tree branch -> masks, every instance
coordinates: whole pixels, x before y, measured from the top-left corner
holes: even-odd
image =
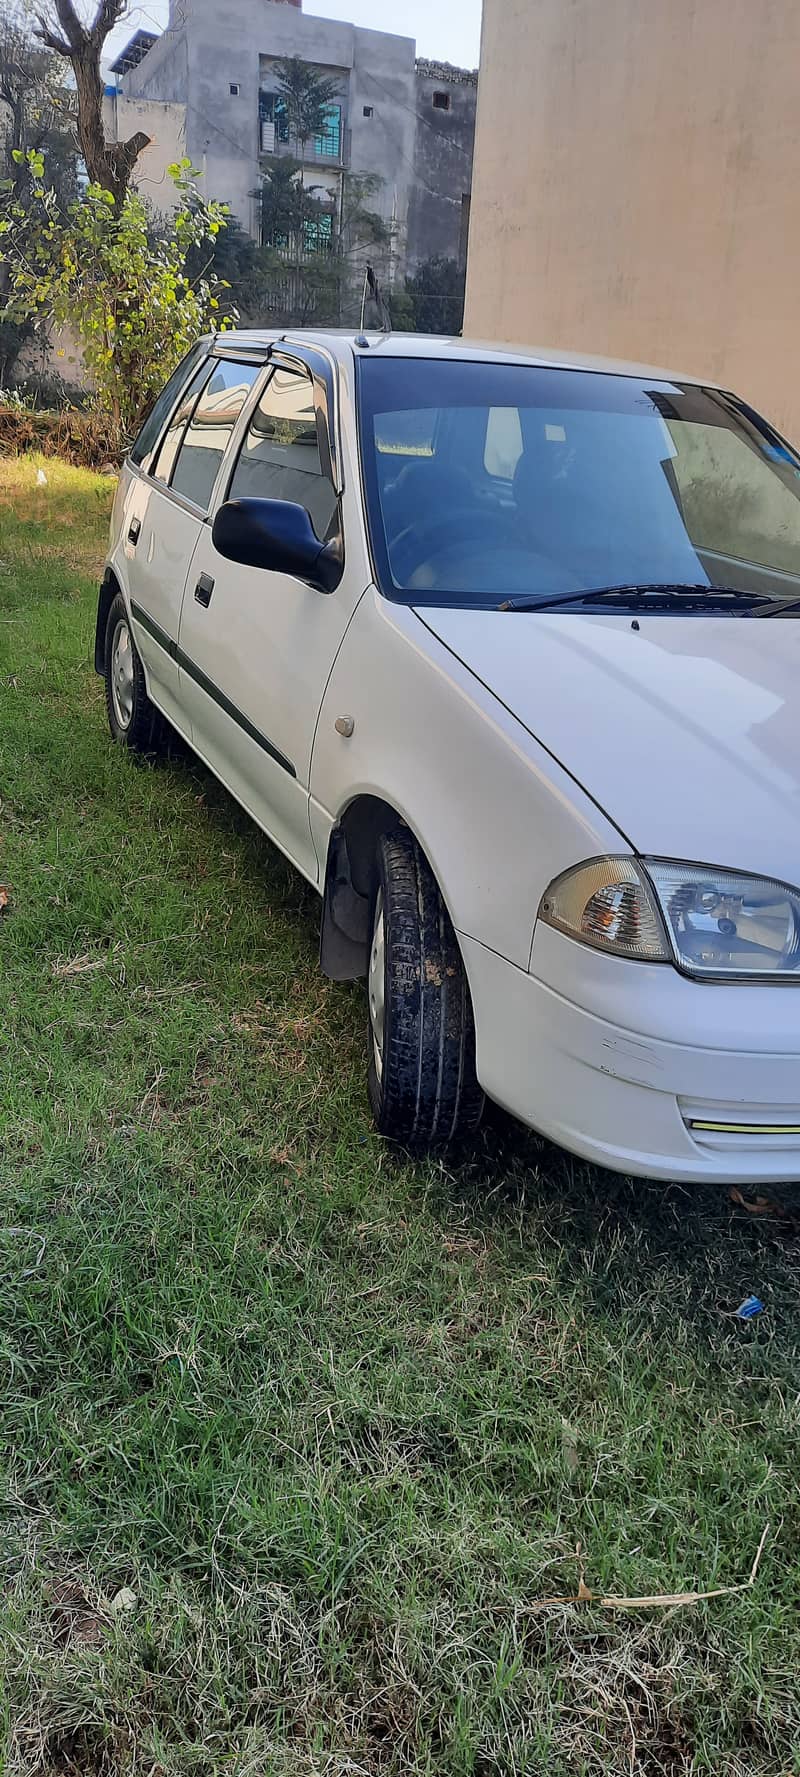
[[[106,139],[103,115],[103,89],[101,69],[101,54],[108,35],[128,10],[128,0],[97,0],[92,24],[83,25],[73,0],[37,0],[37,35],[45,45],[71,63],[76,85],[78,139],[90,180],[109,192],[118,206],[125,199],[136,160],[150,138],[139,132],[124,143],[109,143]],[[58,35],[51,23],[54,11],[62,35]]]
[[[79,52],[86,42],[87,34],[75,10],[72,0],[52,0],[62,35],[58,37],[52,30],[47,12],[41,11],[37,12],[38,24],[38,33],[49,47],[57,53],[69,55]]]
[[[35,28],[35,33],[44,46],[65,59],[69,59],[71,52],[69,43],[55,34],[49,26],[44,14],[37,14],[37,22]]]
[[[124,16],[128,9],[128,0],[100,0],[97,13],[89,34],[98,47],[102,48],[107,37],[115,26]]]

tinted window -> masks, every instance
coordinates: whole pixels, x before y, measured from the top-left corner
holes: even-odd
[[[337,506],[336,493],[322,469],[311,379],[303,373],[277,368],[273,373],[251,421],[234,473],[229,491],[229,498],[255,498],[284,500],[302,505],[308,512],[317,535],[322,539],[326,537]]]
[[[766,598],[800,594],[800,459],[757,415],[725,393],[692,385],[595,372],[454,359],[412,360],[359,358],[359,419],[369,518],[380,582],[389,595],[418,603],[495,606],[518,594],[546,597],[643,586],[699,592],[689,610],[702,610],[702,593],[731,588]]]
[[[174,404],[205,353],[205,347],[201,342],[190,351],[172,375],[152,407],[130,452],[131,460],[147,470],[163,427]]]
[[[211,373],[211,364],[206,360],[190,381],[171,419],[150,471],[159,481],[169,482],[180,445],[182,441],[198,395]]]
[[[219,360],[197,403],[179,448],[171,480],[172,488],[203,510],[207,511],[218,472],[233,430],[254,382],[261,373],[261,366]]]

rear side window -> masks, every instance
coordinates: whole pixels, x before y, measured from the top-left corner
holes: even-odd
[[[211,364],[206,360],[191,379],[173,414],[151,467],[151,474],[161,482],[169,483],[178,452],[200,391],[211,374]]]
[[[216,479],[234,428],[254,382],[261,374],[263,366],[220,360],[202,391],[179,446],[171,481],[172,488],[205,512],[208,508]]]
[[[305,373],[276,367],[254,413],[230,485],[229,498],[253,498],[283,500],[304,506],[318,537],[324,541],[337,508],[337,495],[322,467],[312,382]]]
[[[130,460],[145,470],[149,470],[160,435],[170,413],[182,391],[205,356],[206,348],[202,342],[193,347],[174,372],[159,395],[150,411],[130,452]]]

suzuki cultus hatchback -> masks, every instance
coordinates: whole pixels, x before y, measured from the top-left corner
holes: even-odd
[[[334,979],[364,978],[368,1005],[369,1090],[378,1129],[411,1148],[442,1147],[476,1127],[485,1094],[577,1154],[626,1172],[664,1178],[764,1181],[800,1177],[800,459],[767,422],[729,392],[659,371],[421,338],[235,333],[199,343],[163,390],[121,473],[98,612],[96,646],[114,738],[132,749],[156,747],[166,722],[176,728],[321,895],[321,968]]]

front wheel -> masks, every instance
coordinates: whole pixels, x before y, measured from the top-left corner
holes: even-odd
[[[164,740],[165,727],[163,719],[148,695],[141,661],[132,634],[128,612],[122,595],[118,592],[110,606],[105,635],[104,678],[108,719],[112,736],[117,743],[135,751],[152,752],[160,750]]]
[[[370,1065],[369,1095],[378,1131],[414,1152],[445,1149],[475,1132],[485,1103],[475,1070],[475,1034],[469,989],[453,927],[429,865],[411,832],[402,828],[381,838],[378,850],[378,883],[374,907],[368,976]]]

